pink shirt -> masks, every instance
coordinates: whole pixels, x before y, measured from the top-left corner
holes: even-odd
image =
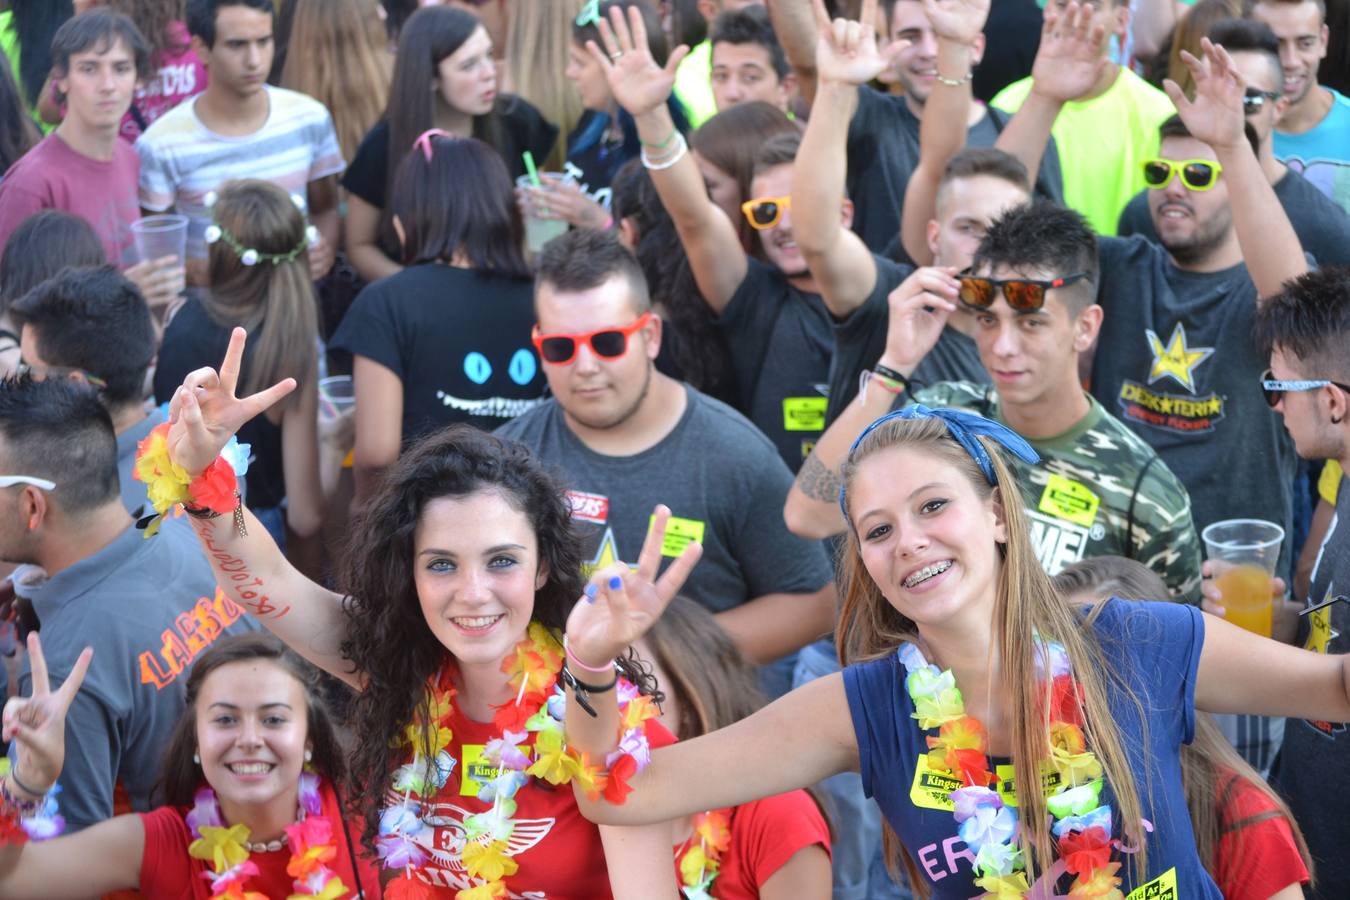
[[[183,21],[174,21],[168,25],[169,42],[171,46],[182,46],[182,52],[165,51],[154,57],[155,71],[146,85],[136,90],[132,108],[138,112],[146,128],[172,108],[204,91],[208,83],[207,70],[188,44],[189,35]],[[122,119],[120,135],[124,140],[134,143],[144,129],[130,110]]]
[[[136,151],[124,141],[114,141],[113,158],[105,162],[86,157],[69,146],[56,132],[45,138],[11,167],[0,182],[0,253],[14,230],[33,213],[50,208],[66,211],[87,221],[99,236],[111,263],[123,268],[135,262],[135,251],[131,225],[140,216],[137,193],[140,164]]]

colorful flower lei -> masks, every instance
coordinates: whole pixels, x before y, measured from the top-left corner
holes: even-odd
[[[205,785],[194,796],[194,808],[184,817],[194,839],[188,849],[191,857],[209,862],[213,871],[202,876],[211,882],[213,900],[266,900],[266,895],[245,889],[246,880],[260,872],[247,847],[249,828],[244,824],[224,825],[215,791]],[[297,821],[284,829],[292,852],[286,871],[295,880],[289,900],[311,897],[336,900],[350,890],[327,865],[338,857],[331,821],[323,815],[318,775],[303,771],[298,779],[299,815]]]
[[[194,480],[183,468],[172,461],[168,448],[169,422],[163,422],[155,427],[138,445],[133,477],[146,484],[148,498],[156,513],[137,522],[147,539],[157,533],[164,517],[170,510],[183,503],[224,515],[239,509],[238,479],[247,473],[250,445],[240,444],[233,435],[219,456]]]
[[[677,867],[682,885],[681,891],[686,900],[712,900],[711,886],[720,873],[721,859],[731,845],[730,808],[698,814],[693,817],[693,833],[685,850],[677,858]],[[697,845],[692,843],[695,836],[699,839]]]
[[[914,716],[923,730],[937,730],[937,736],[926,736],[928,767],[960,779],[964,786],[951,793],[958,834],[974,855],[975,884],[984,890],[983,900],[1015,900],[1030,893],[1023,851],[1017,845],[1019,824],[1016,810],[1006,805],[998,792],[989,787],[999,779],[989,768],[986,733],[981,721],[965,713],[963,698],[951,670],[941,670],[929,663],[917,645],[904,643],[897,653],[907,672],[906,689],[914,704]],[[1117,874],[1121,864],[1110,860],[1113,849],[1132,852],[1111,835],[1113,811],[1099,800],[1103,782],[1101,764],[1086,745],[1081,688],[1074,678],[1067,652],[1059,642],[1041,641],[1036,649],[1038,675],[1051,678],[1050,726],[1051,764],[1061,777],[1057,790],[1046,799],[1061,860],[1055,870],[1075,875],[1068,897],[1124,900]]]
[[[602,795],[611,803],[621,804],[631,789],[626,781],[649,764],[650,752],[643,723],[659,714],[654,703],[623,678],[617,684],[621,723],[619,747],[606,756],[604,768],[566,744],[563,732],[566,697],[557,679],[563,663],[563,646],[541,623],[531,622],[526,637],[515,646],[500,667],[517,693],[514,701],[499,705],[493,722],[501,736],[486,743],[482,760],[496,767],[497,775],[481,783],[478,799],[493,805],[491,809],[465,818],[466,839],[462,859],[467,874],[479,883],[456,894],[456,900],[492,900],[508,896],[505,879],[517,873],[518,864],[508,851],[517,807],[514,797],[534,776],[556,785],[576,782],[593,799]],[[412,747],[410,761],[395,771],[390,784],[399,796],[381,812],[376,848],[386,868],[404,870],[404,876],[389,883],[384,894],[388,900],[429,895],[410,871],[426,863],[428,856],[414,838],[431,825],[424,821],[424,806],[446,785],[458,761],[446,751],[453,741],[452,721],[454,710],[453,663],[443,668],[427,690],[427,712],[405,728],[393,743]],[[529,752],[530,734],[533,738],[533,762]],[[423,740],[424,732],[430,735],[430,747]]]

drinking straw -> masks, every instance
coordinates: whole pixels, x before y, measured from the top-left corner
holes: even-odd
[[[532,185],[537,188],[541,187],[541,181],[531,152],[527,150],[522,153],[522,158]]]

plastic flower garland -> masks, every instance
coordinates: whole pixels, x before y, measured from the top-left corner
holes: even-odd
[[[246,881],[259,872],[246,847],[250,831],[244,824],[224,825],[215,791],[204,786],[196,793],[194,807],[185,818],[194,840],[189,846],[189,856],[211,863],[212,873],[202,873],[211,883],[213,900],[266,900],[266,895],[247,890]],[[317,775],[305,771],[299,778],[299,819],[285,830],[292,854],[286,872],[293,878],[295,891],[288,900],[310,897],[334,900],[343,896],[350,890],[327,865],[338,856],[331,821],[323,815]]]
[[[156,513],[137,522],[147,539],[157,533],[164,517],[170,510],[181,504],[191,505],[224,515],[239,510],[238,479],[246,474],[248,466],[249,445],[241,444],[232,436],[219,456],[194,480],[185,470],[171,460],[168,448],[169,422],[157,426],[139,443],[133,476],[147,485],[148,498]],[[237,526],[243,521],[239,517]]]
[[[65,830],[65,820],[59,813],[59,807],[56,798],[61,791],[59,784],[55,784],[42,799],[34,802],[23,801],[10,794],[7,782],[0,782],[0,846],[25,843],[31,840],[41,842],[58,836]],[[0,780],[9,773],[12,763],[8,758],[0,758]]]
[[[217,221],[213,219],[213,223],[204,230],[204,241],[209,244],[223,242],[238,256],[243,265],[251,267],[261,262],[269,263],[274,266],[295,260],[304,249],[313,247],[320,241],[320,234],[316,226],[307,223],[304,233],[298,243],[285,253],[267,253],[245,246],[229,231]],[[307,210],[306,200],[300,194],[290,194],[290,200],[304,214]],[[212,191],[204,195],[204,203],[209,208],[213,208],[218,198],[217,194]]]
[[[603,795],[610,803],[621,804],[631,790],[626,781],[650,763],[650,751],[643,723],[659,714],[653,702],[623,678],[617,684],[621,724],[618,749],[606,756],[603,769],[586,754],[568,747],[564,737],[565,695],[557,679],[563,663],[563,647],[543,625],[532,621],[525,638],[517,644],[501,665],[517,695],[514,701],[498,706],[493,722],[501,736],[486,743],[482,759],[496,768],[497,775],[482,783],[477,798],[493,807],[465,819],[466,841],[461,859],[469,876],[480,882],[475,887],[457,892],[455,900],[493,900],[509,896],[504,880],[518,872],[518,863],[507,853],[517,806],[514,797],[534,776],[556,786],[576,782],[593,799]],[[421,714],[395,741],[395,746],[411,745],[411,760],[394,772],[391,784],[400,797],[382,811],[375,847],[386,868],[404,870],[404,876],[389,883],[385,893],[387,900],[431,895],[411,873],[429,858],[414,838],[431,824],[424,821],[422,807],[446,785],[457,762],[447,751],[453,740],[452,722],[455,691],[452,683],[453,663],[448,663],[428,687],[425,720]],[[424,725],[432,743],[428,747],[423,739]],[[531,762],[528,744],[532,734],[534,754]]]
[[[693,817],[693,833],[688,848],[677,858],[677,867],[682,885],[681,891],[686,900],[712,900],[711,885],[720,873],[721,860],[730,845],[730,808],[698,814]],[[695,835],[699,839],[696,846],[692,842]]]
[[[907,672],[906,685],[920,728],[939,732],[927,738],[929,768],[959,778],[964,786],[951,793],[958,835],[975,855],[975,884],[985,891],[984,900],[1014,900],[1030,893],[1023,851],[1017,845],[1018,815],[990,785],[999,779],[989,768],[986,731],[979,720],[966,714],[963,699],[951,670],[941,670],[929,663],[916,645],[905,642],[897,653]],[[1055,869],[1075,875],[1068,897],[1124,900],[1117,874],[1121,864],[1110,860],[1113,848],[1129,852],[1119,840],[1111,838],[1112,810],[1099,802],[1103,784],[1101,764],[1087,747],[1083,729],[1082,696],[1063,645],[1042,640],[1036,651],[1039,676],[1051,678],[1050,762],[1061,778],[1056,793],[1046,799],[1061,860]]]

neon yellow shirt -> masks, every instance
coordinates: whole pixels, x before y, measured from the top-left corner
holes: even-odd
[[[718,112],[711,85],[711,42],[706,40],[693,48],[677,69],[674,91],[685,108],[691,128],[696,128]]]
[[[1089,101],[1065,103],[1051,131],[1059,151],[1066,205],[1083,214],[1098,234],[1115,235],[1120,213],[1132,197],[1146,187],[1142,174],[1142,162],[1157,155],[1159,143],[1158,127],[1176,111],[1169,97],[1122,66],[1114,83],[1104,94]],[[992,105],[1009,112],[1015,112],[1029,95],[1033,80],[1028,77],[1006,87],[993,98]]]

